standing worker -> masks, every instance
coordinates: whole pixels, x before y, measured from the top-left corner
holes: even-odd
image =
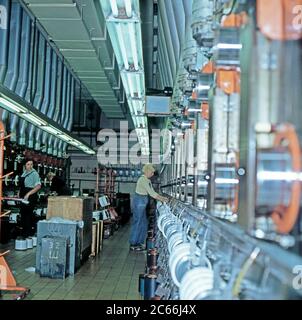
[[[153,198],[162,202],[167,202],[168,199],[160,195],[154,191],[150,178],[154,175],[155,169],[151,164],[146,164],[143,168],[143,174],[137,181],[135,194],[132,203],[132,210],[133,216],[131,232],[130,239],[130,251],[140,251],[144,250],[144,243],[146,238],[148,225],[146,209],[148,204],[149,196]]]
[[[34,214],[33,212],[37,202],[38,196],[37,192],[41,189],[41,183],[39,175],[37,171],[33,167],[33,160],[27,160],[25,164],[25,170],[22,175],[20,179],[20,186],[19,197],[24,199],[24,200],[29,202],[28,204],[24,203],[21,204],[21,211],[20,209],[21,218],[22,236],[26,238],[26,237],[34,235]]]

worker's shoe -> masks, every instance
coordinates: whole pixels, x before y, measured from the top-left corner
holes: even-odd
[[[135,251],[137,247],[137,245],[130,245],[130,251]]]
[[[143,251],[144,250],[143,246],[139,245],[131,245],[130,247],[130,251]]]

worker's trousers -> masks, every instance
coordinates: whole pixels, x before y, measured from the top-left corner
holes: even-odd
[[[129,241],[131,246],[135,246],[144,244],[146,239],[147,233],[148,223],[146,210],[148,203],[149,198],[148,196],[140,195],[136,193],[133,198],[131,207],[133,216],[132,219],[132,224],[130,237]]]

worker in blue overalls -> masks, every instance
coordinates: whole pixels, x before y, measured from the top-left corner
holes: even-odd
[[[130,243],[130,251],[140,251],[144,250],[144,243],[146,238],[148,225],[146,209],[149,201],[149,196],[159,201],[163,202],[167,202],[169,200],[167,198],[160,195],[154,191],[150,178],[154,175],[155,170],[152,164],[146,164],[143,168],[143,174],[137,181],[135,194],[132,201],[132,211],[133,215],[131,232],[129,241]]]

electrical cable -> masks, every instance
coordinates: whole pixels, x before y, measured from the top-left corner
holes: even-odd
[[[232,288],[232,293],[234,297],[238,297],[241,288],[241,284],[248,271],[256,259],[260,252],[261,251],[260,248],[256,247],[252,252],[248,258],[244,263],[234,283],[233,290]]]

